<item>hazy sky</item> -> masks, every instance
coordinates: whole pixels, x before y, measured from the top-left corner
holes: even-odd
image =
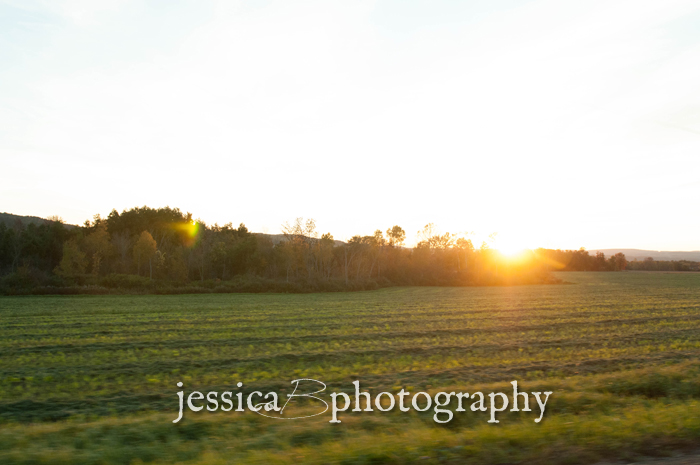
[[[278,232],[281,223],[299,216],[315,218],[321,232],[331,231],[339,240],[400,224],[411,238],[428,221],[449,232],[473,231],[480,237],[496,230],[505,246],[580,248],[628,247],[673,250],[700,250],[700,1],[548,1],[240,1],[0,0],[0,211],[39,216],[57,215],[78,224],[95,215],[142,205],[178,207],[209,223],[244,222],[252,231]]]

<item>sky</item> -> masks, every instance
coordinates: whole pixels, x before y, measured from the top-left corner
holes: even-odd
[[[254,232],[279,233],[281,224],[297,217],[314,218],[321,233],[329,231],[339,240],[400,224],[412,244],[423,225],[432,221],[440,231],[470,235],[476,243],[497,231],[497,248],[629,248],[700,251],[700,0],[485,1],[411,0],[340,1],[0,0],[0,211],[44,217],[57,214],[70,224],[138,206],[177,207],[210,224],[243,223]]]

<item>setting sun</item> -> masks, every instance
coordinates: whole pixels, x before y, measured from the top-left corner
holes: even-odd
[[[494,243],[494,249],[498,250],[502,255],[509,257],[514,257],[522,253],[530,248],[525,245],[522,241],[512,240],[509,238],[505,238],[497,237]]]

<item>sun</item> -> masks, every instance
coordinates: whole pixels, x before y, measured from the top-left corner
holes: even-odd
[[[506,238],[499,237],[495,242],[494,247],[497,250],[502,254],[507,257],[513,257],[517,256],[521,254],[525,251],[530,249],[522,242],[513,240]]]

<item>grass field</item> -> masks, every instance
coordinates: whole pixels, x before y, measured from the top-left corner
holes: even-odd
[[[0,297],[0,463],[311,463],[471,463],[578,464],[672,454],[700,446],[700,273],[562,273],[564,285],[466,288],[393,288],[364,292],[293,295],[273,294],[243,295]],[[499,424],[488,424],[485,413],[461,412],[449,424],[435,424],[431,412],[345,413],[341,424],[329,424],[330,415],[288,422],[268,419],[249,412],[188,412],[176,426],[178,381],[189,391],[235,390],[236,382],[243,382],[242,391],[289,392],[291,379],[311,378],[326,382],[329,391],[352,391],[355,379],[370,391],[510,391],[513,379],[526,391],[553,391],[543,422],[537,424],[525,413],[501,413]]]

